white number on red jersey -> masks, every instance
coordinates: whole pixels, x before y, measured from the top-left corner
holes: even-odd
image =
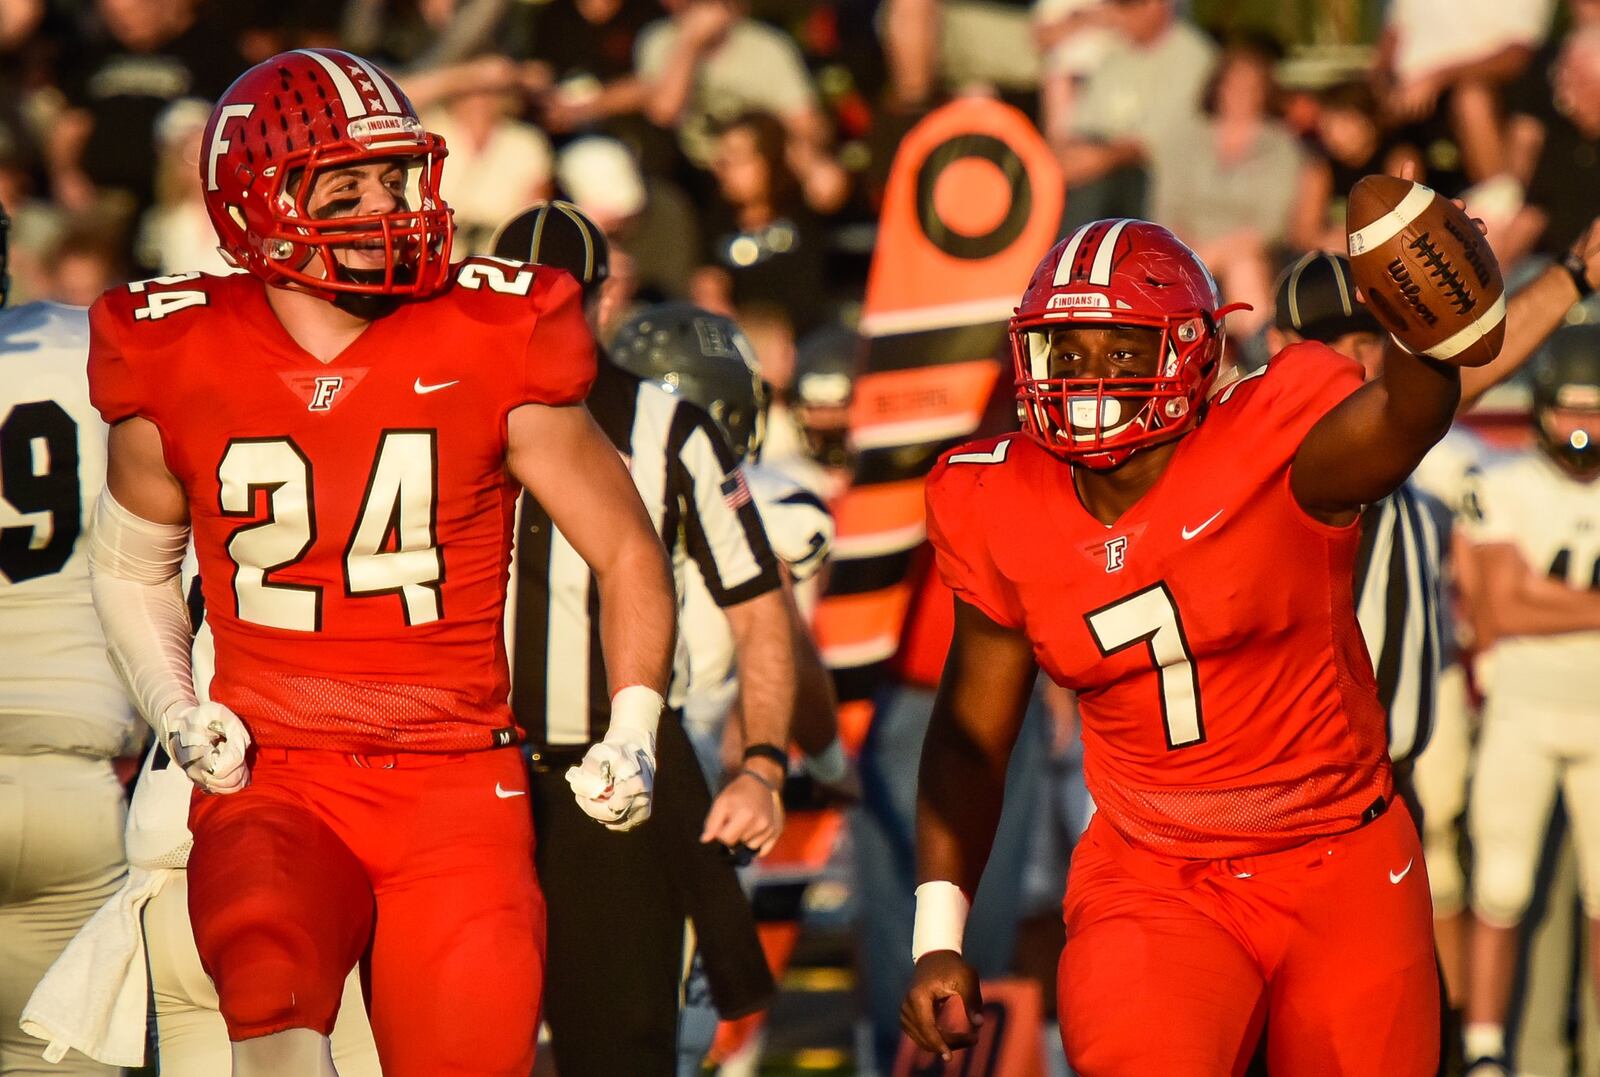
[[[228,540],[227,550],[235,564],[234,587],[237,614],[241,620],[282,629],[316,631],[321,625],[321,588],[272,582],[269,573],[296,563],[308,552],[315,538],[314,511],[310,497],[311,463],[290,439],[266,439],[241,439],[230,442],[218,469],[222,515],[255,517],[256,490],[267,492],[266,520],[236,529]]]
[[[195,290],[176,290],[149,293],[145,305],[134,310],[135,320],[158,320],[189,307],[207,305],[209,298],[206,292]],[[202,275],[197,272],[155,277],[130,283],[128,287],[133,294],[145,294],[149,285],[167,286],[197,279]]]
[[[491,290],[498,293],[525,296],[529,294],[536,272],[532,266],[511,260],[489,256],[479,256],[478,260],[464,264],[458,274],[458,283],[465,288],[476,290],[487,284]]]
[[[1104,657],[1138,644],[1144,644],[1158,673],[1165,735],[1170,750],[1202,743],[1205,739],[1197,669],[1184,633],[1175,602],[1164,583],[1158,583],[1085,615],[1090,632]]]
[[[307,554],[316,538],[312,464],[290,438],[262,438],[231,441],[219,466],[220,506],[224,516],[256,516],[256,490],[267,492],[266,520],[239,528],[228,538],[227,551],[235,564],[234,583],[237,617],[246,621],[287,630],[318,631],[322,623],[322,587],[288,584],[270,578],[273,572],[292,566]],[[443,555],[436,539],[437,478],[435,430],[385,431],[374,460],[358,522],[346,545],[343,565],[348,595],[399,595],[407,625],[426,624],[443,616],[439,590],[443,577]]]
[[[423,624],[440,619],[439,587],[443,576],[442,553],[436,542],[436,432],[432,430],[386,431],[382,438],[357,524],[345,556],[346,591],[352,595],[400,593],[407,625]]]

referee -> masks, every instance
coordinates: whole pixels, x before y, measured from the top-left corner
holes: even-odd
[[[1427,744],[1432,727],[1437,683],[1442,667],[1456,660],[1444,625],[1444,559],[1449,549],[1449,512],[1440,501],[1408,482],[1363,512],[1354,577],[1357,615],[1376,674],[1379,696],[1388,716],[1389,748],[1397,787],[1420,824],[1421,815],[1409,782],[1413,761]],[[1270,344],[1274,353],[1287,345],[1306,340],[1319,341],[1362,365],[1370,381],[1382,364],[1384,333],[1373,315],[1357,301],[1347,259],[1321,251],[1306,254],[1289,267],[1279,280]]]
[[[659,729],[652,817],[635,831],[613,832],[578,810],[564,774],[606,730],[610,717],[598,636],[597,595],[590,573],[538,504],[524,495],[517,525],[512,614],[513,708],[530,748],[539,876],[548,907],[545,1009],[557,1069],[565,1077],[666,1077],[674,1072],[687,921],[692,920],[715,1003],[725,1019],[763,1008],[774,989],[728,850],[742,845],[764,853],[776,840],[783,820],[777,794],[783,780],[795,690],[794,639],[778,566],[731,453],[709,415],[603,359],[587,406],[624,458],[672,560],[680,591],[687,573],[698,572],[734,630],[746,739],[744,766],[713,802],[680,720],[685,678],[675,673]],[[494,242],[495,255],[566,268],[583,284],[592,322],[609,266],[605,236],[569,203],[534,206],[501,229]],[[736,350],[743,339],[731,322],[709,316],[696,343]]]

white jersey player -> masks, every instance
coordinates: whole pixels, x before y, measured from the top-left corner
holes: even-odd
[[[1475,495],[1476,521],[1470,525],[1478,577],[1474,615],[1480,645],[1491,649],[1478,666],[1487,698],[1468,823],[1476,855],[1471,899],[1479,922],[1474,934],[1474,978],[1467,1005],[1468,1042],[1491,1043],[1504,1018],[1513,970],[1517,926],[1531,902],[1535,871],[1558,789],[1569,813],[1580,869],[1582,902],[1593,932],[1600,927],[1600,480],[1600,326],[1565,327],[1553,335],[1533,367],[1536,446],[1483,469]],[[1600,947],[1591,946],[1591,971],[1600,982]]]
[[[121,841],[125,797],[110,760],[139,750],[142,730],[110,665],[89,592],[86,532],[104,480],[106,429],[89,401],[86,371],[88,328],[86,311],[45,302],[0,311],[0,1072],[8,1074],[101,1074],[119,1072],[74,1052],[54,1066],[41,1057],[46,1045],[19,1029],[20,1013],[39,979],[86,920],[120,885],[127,871]]]
[[[680,602],[679,662],[686,675],[688,694],[683,706],[685,724],[698,744],[720,738],[722,724],[737,696],[734,641],[726,616],[697,575],[687,573]],[[830,554],[834,533],[834,520],[819,496],[788,477],[757,464],[745,463],[743,470],[751,497],[771,545],[795,589],[797,605],[803,618],[814,603],[814,580]]]

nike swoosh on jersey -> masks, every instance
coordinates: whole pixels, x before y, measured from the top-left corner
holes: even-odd
[[[419,378],[414,381],[414,391],[420,395],[431,393],[453,386],[459,383],[459,379],[431,385],[425,385]]]
[[[1183,540],[1189,540],[1197,536],[1207,528],[1212,523],[1218,519],[1224,510],[1219,510],[1196,527],[1192,529],[1187,526],[1183,526],[1181,530]]]
[[[526,795],[526,791],[522,790],[506,790],[497,781],[494,792],[497,797],[503,799]]]
[[[1414,863],[1414,856],[1398,873],[1393,871],[1389,871],[1389,881],[1393,884],[1397,884],[1403,880],[1409,873]]]

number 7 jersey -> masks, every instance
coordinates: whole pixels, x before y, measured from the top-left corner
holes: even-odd
[[[1258,374],[1215,393],[1203,423],[1182,438],[1157,484],[1111,527],[1090,516],[1076,496],[1070,467],[1019,433],[962,447],[940,460],[927,483],[928,528],[941,574],[957,595],[999,624],[1026,632],[1040,665],[1055,681],[1078,692],[1088,786],[1107,821],[1136,846],[1179,857],[1224,858],[1268,852],[1359,825],[1378,799],[1391,795],[1384,717],[1353,607],[1352,575],[1358,528],[1326,526],[1301,510],[1289,488],[1289,466],[1310,426],[1361,383],[1359,368],[1320,344],[1288,348]]]
[[[167,465],[186,491],[217,661],[210,695],[238,713],[261,745],[361,752],[460,751],[509,743],[516,737],[509,710],[503,615],[516,487],[505,468],[508,412],[523,404],[567,405],[582,402],[594,374],[594,351],[575,282],[557,271],[476,258],[460,265],[454,284],[430,299],[405,303],[371,324],[337,357],[323,364],[297,346],[269,307],[264,285],[254,277],[189,274],[133,284],[107,292],[90,310],[91,399],[109,424],[140,415],[159,428]]]

